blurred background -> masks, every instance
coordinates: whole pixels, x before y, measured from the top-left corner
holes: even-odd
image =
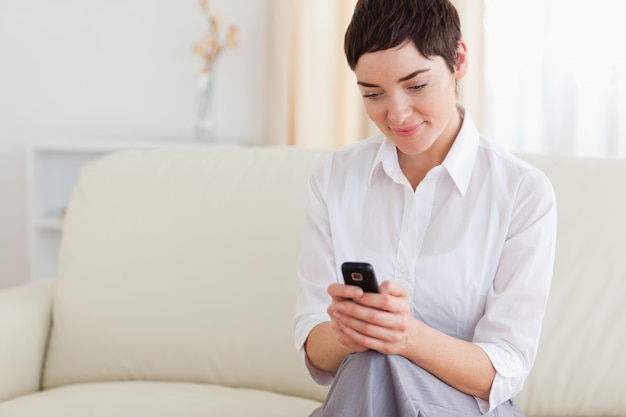
[[[193,50],[208,28],[196,0],[54,0],[0,0],[0,288],[15,285],[29,280],[29,190],[32,186],[28,167],[31,147],[68,143],[113,143],[121,147],[137,143],[198,145],[195,136],[196,98],[203,61]],[[469,46],[470,72],[462,82],[459,101],[467,107],[485,136],[515,152],[540,153],[597,157],[622,157],[626,155],[626,49],[621,45],[625,37],[626,3],[622,0],[525,0],[453,0],[462,17],[464,37]],[[343,58],[343,35],[356,0],[212,0],[209,5],[225,25],[235,25],[238,30],[238,46],[224,51],[216,65],[215,103],[216,143],[228,145],[284,145],[326,148],[345,146],[375,132],[365,117],[355,81]]]

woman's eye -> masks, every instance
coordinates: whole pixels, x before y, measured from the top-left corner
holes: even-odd
[[[365,93],[364,95],[363,93],[363,98],[368,99],[369,99],[373,100],[378,98],[383,94],[381,93]]]
[[[409,87],[409,91],[410,90],[418,91],[421,90],[427,86],[427,85],[425,82],[424,84],[420,84]]]

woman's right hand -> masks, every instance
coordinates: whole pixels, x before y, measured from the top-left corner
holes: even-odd
[[[349,337],[345,332],[346,328],[341,322],[342,315],[349,311],[349,304],[358,303],[364,294],[363,290],[357,286],[335,283],[328,286],[328,292],[332,299],[331,303],[327,309],[327,311],[331,319],[331,328],[335,335],[337,341],[349,349],[353,353],[367,351],[369,349],[355,342],[353,338]]]

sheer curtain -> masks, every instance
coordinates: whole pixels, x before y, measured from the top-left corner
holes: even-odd
[[[460,82],[460,100],[470,111],[482,132],[492,140],[513,151],[596,156],[611,155],[626,156],[626,49],[619,45],[625,34],[626,0],[597,0],[593,2],[578,0],[491,0],[474,1],[453,0],[461,15],[464,37],[468,44],[470,64],[468,76]],[[344,146],[377,132],[365,115],[353,74],[346,64],[343,52],[343,36],[357,0],[267,0],[270,10],[271,49],[269,59],[271,73],[268,101],[270,143],[328,148]]]
[[[322,148],[335,148],[354,142],[368,135],[371,127],[364,112],[354,75],[347,65],[343,52],[343,37],[357,0],[269,0],[271,21],[269,25],[271,31],[272,49],[270,60],[271,70],[270,90],[272,94],[268,99],[270,118],[270,135],[273,143]]]
[[[487,136],[512,150],[524,152],[590,156],[626,156],[626,51],[622,44],[625,36],[626,4],[623,0],[524,0],[485,0],[484,69],[484,131]]]

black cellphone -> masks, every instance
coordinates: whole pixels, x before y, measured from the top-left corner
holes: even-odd
[[[347,285],[354,285],[363,289],[363,291],[368,292],[378,293],[379,289],[378,282],[372,265],[364,262],[346,262],[342,264],[342,272],[344,280]]]

